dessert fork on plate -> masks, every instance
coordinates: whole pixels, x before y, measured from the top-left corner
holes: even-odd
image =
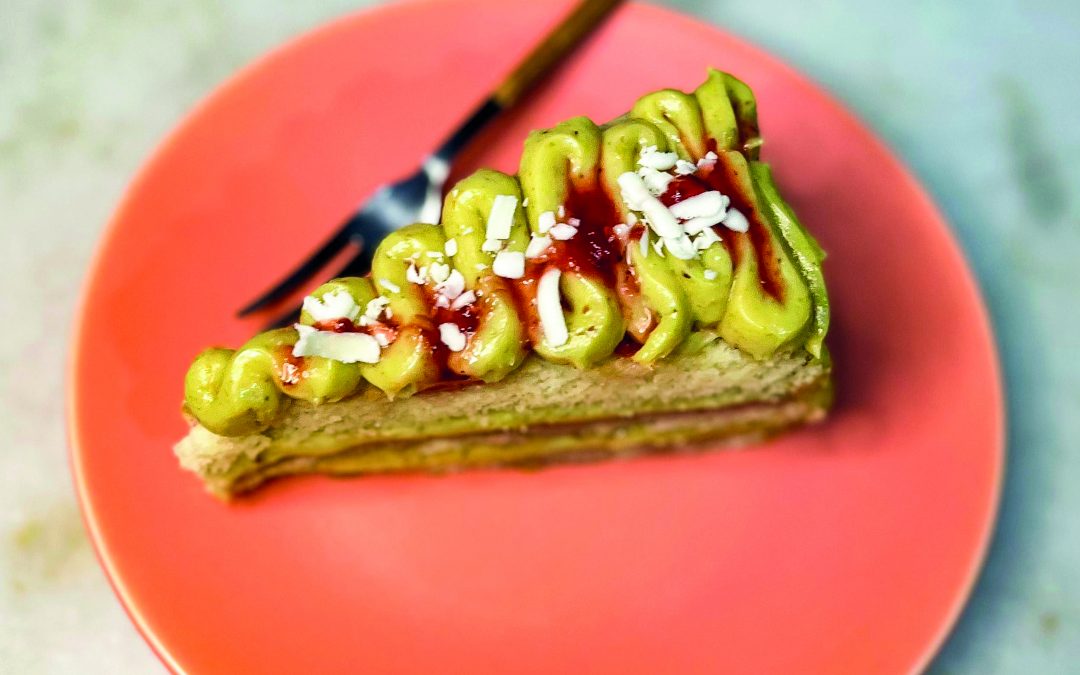
[[[424,160],[416,172],[397,181],[382,186],[355,212],[307,259],[272,287],[238,311],[238,316],[246,316],[278,305],[311,280],[346,249],[357,250],[332,276],[360,276],[370,272],[373,254],[379,243],[387,234],[412,222],[438,223],[440,217],[443,190],[453,160],[478,133],[503,112],[521,100],[523,94],[595,29],[622,0],[582,0],[464,121]],[[297,306],[278,316],[267,327],[279,327],[292,322],[300,312]]]

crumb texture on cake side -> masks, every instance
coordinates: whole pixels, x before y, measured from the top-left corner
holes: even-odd
[[[293,401],[276,424],[260,433],[234,437],[219,436],[196,424],[175,449],[183,467],[200,475],[215,492],[227,494],[262,474],[277,475],[295,470],[359,473],[393,470],[406,459],[393,460],[392,455],[437,439],[451,453],[464,453],[483,444],[482,436],[514,438],[515,444],[491,443],[484,465],[513,463],[513,445],[520,446],[529,435],[537,435],[554,457],[570,452],[559,444],[584,442],[593,426],[593,451],[605,454],[602,446],[622,447],[628,437],[634,450],[671,445],[691,428],[702,432],[690,439],[699,443],[746,430],[740,425],[750,419],[763,432],[822,416],[831,399],[828,359],[818,361],[802,350],[759,362],[722,341],[713,341],[696,353],[676,356],[648,370],[619,359],[585,371],[535,358],[500,383],[424,393],[394,402],[374,395],[315,406],[302,401]],[[447,461],[413,467],[425,470],[446,470],[465,466],[447,454]],[[664,440],[665,416],[678,421],[680,412],[691,415],[677,423],[682,431]],[[531,458],[544,448],[528,450]],[[641,425],[638,434],[631,433],[635,424]]]

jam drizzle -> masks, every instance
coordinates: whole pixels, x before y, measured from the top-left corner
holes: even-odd
[[[479,327],[483,298],[457,308],[439,306],[437,295],[433,286],[426,283],[423,287],[429,315],[421,321],[425,341],[429,345],[431,355],[439,369],[438,383],[467,383],[471,379],[453,370],[450,363],[454,353],[442,341],[439,326],[445,323],[454,324],[469,341]]]
[[[620,223],[619,211],[606,191],[599,184],[582,191],[572,186],[564,205],[567,220],[574,218],[579,220],[578,232],[569,240],[555,242],[557,251],[556,262],[560,269],[570,269],[586,275],[600,278],[610,287],[614,286],[617,264],[623,261],[620,242],[614,232],[614,226]]]

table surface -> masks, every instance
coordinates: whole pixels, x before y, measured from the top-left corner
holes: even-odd
[[[1080,661],[1080,492],[1079,416],[1080,396],[1080,316],[1074,296],[1080,281],[1080,202],[1080,131],[1074,110],[1080,109],[1080,5],[1073,0],[905,3],[866,1],[716,3],[709,0],[668,0],[667,4],[716,23],[767,48],[822,84],[876,130],[923,181],[950,221],[979,279],[991,311],[1007,381],[1010,421],[1007,472],[1000,521],[985,569],[958,626],[930,668],[932,673],[1064,673]],[[332,17],[378,2],[339,0],[268,4],[257,0],[210,2],[110,0],[6,0],[0,8],[0,266],[0,316],[6,337],[0,355],[0,495],[0,673],[155,673],[164,671],[129,623],[98,567],[83,531],[69,478],[63,416],[63,375],[74,306],[95,242],[127,182],[157,142],[196,103],[236,69],[267,49]]]

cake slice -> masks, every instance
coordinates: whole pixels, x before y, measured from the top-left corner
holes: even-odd
[[[768,166],[759,162],[756,103],[750,88],[730,75],[713,70],[693,94],[669,89],[646,94],[624,115],[600,127],[583,116],[528,135],[517,177],[484,169],[458,182],[446,196],[441,225],[412,224],[388,236],[376,250],[370,276],[334,279],[307,296],[299,324],[259,335],[237,350],[210,348],[197,357],[186,376],[184,409],[193,429],[175,448],[182,466],[198,474],[212,493],[225,498],[248,490],[273,477],[298,473],[362,474],[407,471],[448,471],[477,466],[530,466],[759,439],[824,416],[831,402],[830,360],[824,342],[830,314],[821,268],[823,253],[779,195]]]

